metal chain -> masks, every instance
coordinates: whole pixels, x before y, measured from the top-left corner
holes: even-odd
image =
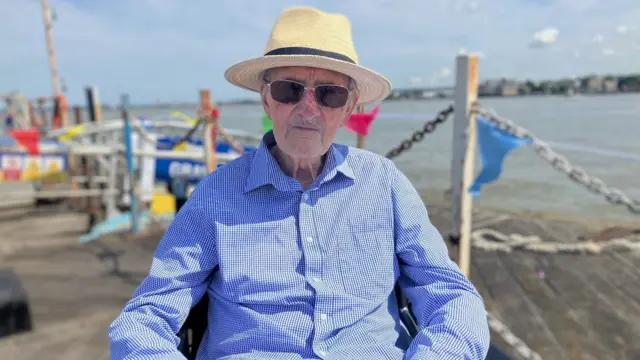
[[[566,157],[559,154],[552,150],[549,144],[541,140],[535,136],[528,130],[521,127],[509,120],[500,117],[491,109],[482,109],[476,107],[475,111],[479,114],[485,116],[487,120],[493,122],[501,129],[511,133],[519,137],[531,139],[535,150],[538,155],[551,164],[554,168],[567,174],[570,179],[577,183],[582,185],[595,194],[603,195],[607,201],[615,205],[623,205],[627,207],[629,211],[635,214],[640,214],[640,201],[632,199],[619,189],[608,186],[599,178],[588,175],[582,168],[570,164]]]
[[[386,155],[387,158],[392,159],[398,156],[402,153],[410,149],[413,145],[415,143],[422,141],[424,137],[427,133],[432,133],[436,128],[440,124],[444,123],[451,114],[453,113],[454,109],[452,105],[451,105],[445,109],[441,110],[436,117],[436,118],[425,123],[422,129],[414,132],[412,136],[402,141],[399,146],[396,147],[389,151]]]

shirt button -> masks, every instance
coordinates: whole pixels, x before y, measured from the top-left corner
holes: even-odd
[[[321,350],[319,350],[318,353],[320,356],[326,356],[326,352]]]
[[[309,199],[309,195],[305,193],[306,194],[303,194],[302,198],[305,202],[306,201]]]
[[[306,240],[307,242],[312,243],[313,242],[313,238],[311,237],[307,237]]]
[[[319,282],[322,280],[320,278],[316,277],[314,277],[313,280],[315,282]]]
[[[321,314],[320,316],[321,320],[327,320],[327,314]]]

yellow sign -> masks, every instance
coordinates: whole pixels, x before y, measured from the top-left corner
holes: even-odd
[[[157,215],[161,215],[175,213],[176,208],[175,199],[173,195],[169,194],[153,194],[151,205],[151,210],[152,214]]]
[[[22,180],[35,180],[39,178],[41,174],[41,169],[40,158],[36,157],[28,157],[26,160],[26,165],[24,170],[22,173]]]
[[[17,181],[34,181],[38,180],[58,182],[62,182],[67,180],[69,176],[65,171],[65,165],[64,156],[44,156],[17,154],[8,153],[6,154],[0,154],[0,182]]]

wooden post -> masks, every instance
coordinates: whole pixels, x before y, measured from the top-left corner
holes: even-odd
[[[102,122],[101,106],[98,93],[98,89],[93,86],[86,86],[85,89],[85,94],[86,94],[89,116],[92,122],[98,123]]]
[[[70,154],[68,157],[68,162],[69,174],[73,176],[80,175],[77,167],[77,161],[78,157],[74,155]],[[75,125],[80,125],[82,122],[82,117],[81,110],[79,106],[74,106],[73,110],[74,110]],[[71,191],[77,191],[79,187],[77,182],[72,177],[71,186]],[[78,200],[74,197],[73,201],[77,202]]]
[[[80,125],[83,123],[82,119],[82,115],[80,106],[74,106],[74,113],[75,123],[76,125]]]
[[[97,186],[94,183],[93,179],[96,174],[96,159],[88,156],[84,156],[82,162],[83,174],[86,178],[85,189],[93,189]],[[89,232],[92,226],[96,224],[102,216],[102,213],[99,199],[89,196],[87,198],[87,211],[89,214]],[[96,102],[95,95],[91,87],[85,87],[85,96],[87,103],[87,107],[89,114],[89,121],[93,123],[97,122]]]
[[[132,129],[129,117],[129,96],[125,94],[121,96],[122,110],[122,116],[124,123],[124,135],[126,155],[127,164],[129,179],[130,210],[131,216],[131,232],[136,234],[139,230],[138,215],[138,200],[136,195],[136,191],[134,171],[134,164],[132,138]]]
[[[39,128],[39,122],[35,113],[35,109],[32,102],[30,101],[29,100],[28,105],[30,121],[31,122],[30,125],[32,128],[37,129]]]
[[[213,172],[217,168],[216,155],[217,127],[216,120],[211,115],[212,110],[213,108],[211,103],[210,90],[206,89],[202,89],[200,92],[200,107],[202,112],[202,116],[204,120],[204,141],[205,161],[207,173]]]
[[[453,146],[451,169],[451,187],[453,191],[452,202],[452,240],[459,240],[459,249],[458,264],[463,273],[468,277],[470,268],[472,209],[472,197],[468,190],[473,181],[476,150],[476,126],[475,115],[471,112],[472,106],[477,99],[478,89],[478,57],[474,55],[457,55],[456,62],[456,77],[454,107]]]
[[[38,107],[38,111],[40,116],[40,120],[39,129],[45,129],[49,126],[49,122],[46,111],[45,107],[45,103],[46,99],[41,97],[40,97],[38,98],[37,99]]]
[[[357,148],[361,148],[360,149],[364,148],[365,137],[359,134],[357,136]],[[357,109],[356,112],[359,113],[364,113],[364,105],[358,105],[356,109]]]

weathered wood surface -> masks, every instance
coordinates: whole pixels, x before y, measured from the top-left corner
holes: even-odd
[[[487,309],[495,315],[544,359],[556,360],[624,359],[635,360],[640,359],[640,272],[640,253],[624,252],[605,253],[598,255],[555,255],[516,251],[507,254],[474,249],[472,253],[471,279],[484,297]],[[593,238],[612,232],[604,231],[610,226],[631,230],[633,224],[612,224],[608,222],[554,220],[533,216],[519,217],[485,211],[474,214],[474,224],[491,224],[486,226],[508,234],[537,235],[548,241],[573,242],[580,238]],[[431,218],[442,233],[446,233],[450,226],[447,209],[432,207]],[[515,359],[521,358],[493,333],[494,342]]]
[[[78,236],[86,229],[86,216],[61,212],[42,213],[25,217],[13,214],[10,219],[0,217],[0,250],[0,266],[9,266],[16,270],[28,291],[36,329],[33,333],[0,339],[0,359],[85,359],[100,360],[109,358],[107,328],[120,311],[148,270],[159,235],[126,242],[115,237],[81,246],[77,245]],[[548,255],[518,252],[507,254],[473,250],[471,277],[485,299],[487,308],[544,358],[551,360],[605,359],[640,360],[640,254],[616,253],[593,256],[569,255]],[[476,213],[473,224],[488,226],[506,232],[535,233],[552,241],[570,241],[582,236],[591,236],[603,224],[568,222],[560,222],[528,216],[524,218],[485,211]],[[447,210],[438,206],[429,206],[432,220],[442,233],[448,233],[451,222]],[[494,333],[493,341],[516,359],[520,358]],[[14,246],[21,242],[28,242],[29,246]]]

